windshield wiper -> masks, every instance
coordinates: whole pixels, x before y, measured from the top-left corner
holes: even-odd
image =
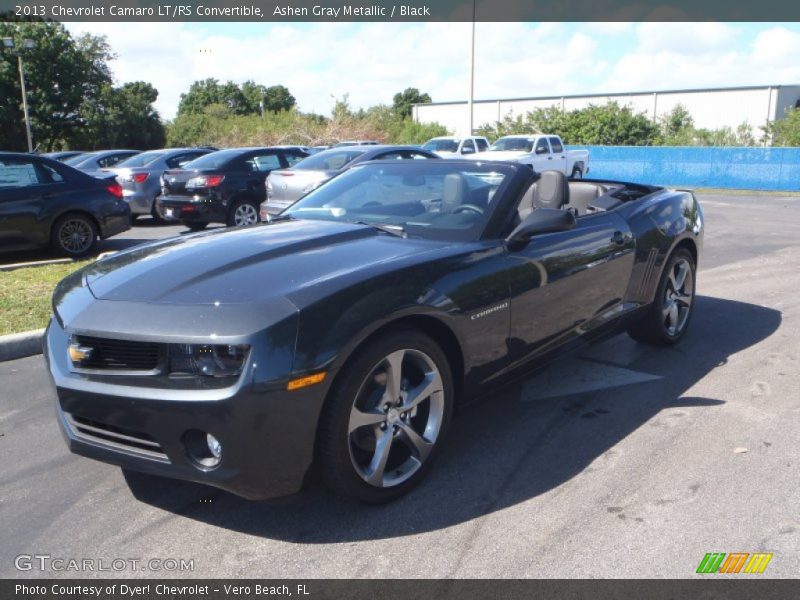
[[[266,223],[271,223],[283,221],[288,220],[293,220],[296,218],[289,214],[285,214],[283,215],[278,215],[270,216],[268,215]]]
[[[368,226],[383,232],[391,234],[395,236],[403,238],[407,238],[407,234],[402,226],[398,225],[392,225],[376,223],[371,223],[363,221],[355,221],[354,223],[356,224]]]

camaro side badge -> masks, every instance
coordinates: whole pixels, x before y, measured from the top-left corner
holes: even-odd
[[[491,314],[508,308],[510,304],[506,301],[501,304],[481,311],[477,313],[470,316],[470,320],[476,320]]]

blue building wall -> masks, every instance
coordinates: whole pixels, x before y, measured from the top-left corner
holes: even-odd
[[[800,191],[800,148],[733,148],[711,147],[643,147],[621,146],[574,146],[574,148],[587,148],[590,152],[590,178],[621,180],[659,185],[763,190]]]

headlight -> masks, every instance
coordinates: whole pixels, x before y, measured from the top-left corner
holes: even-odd
[[[211,345],[189,344],[174,344],[169,346],[168,355],[169,375],[201,375],[211,377],[230,377],[238,375],[241,371],[249,349],[249,345]]]

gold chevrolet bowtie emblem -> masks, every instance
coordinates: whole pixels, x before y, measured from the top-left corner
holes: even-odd
[[[93,348],[81,345],[76,343],[69,344],[69,354],[70,360],[74,363],[79,363],[85,360],[90,358],[93,351]]]

